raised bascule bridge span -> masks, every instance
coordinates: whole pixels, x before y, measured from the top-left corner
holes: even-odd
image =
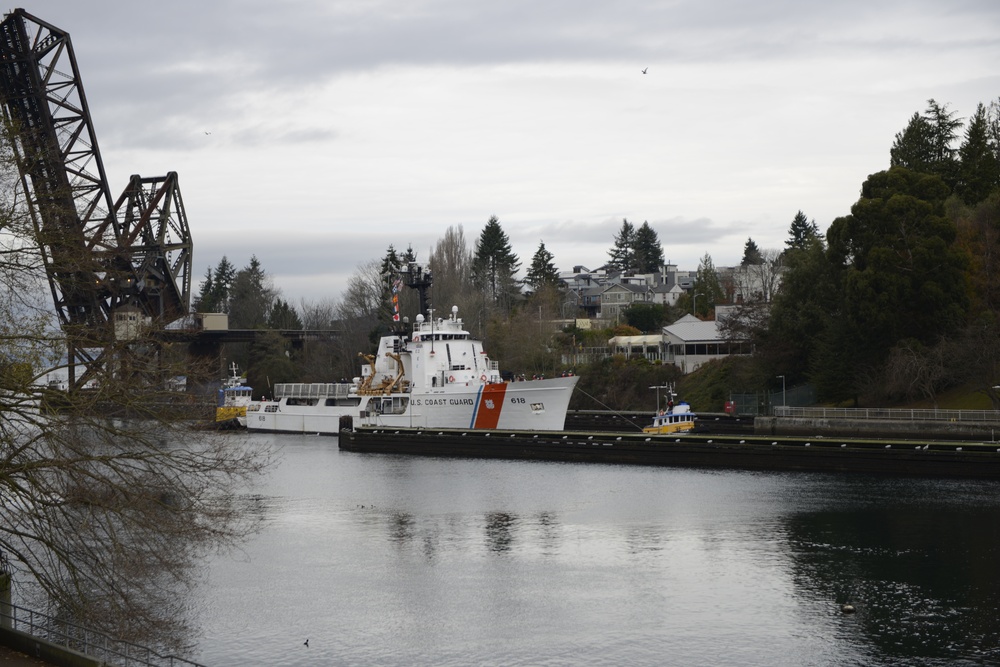
[[[69,33],[16,8],[0,24],[0,105],[19,174],[21,191],[51,290],[54,305],[68,341],[69,385],[76,388],[109,372],[120,373],[126,368],[139,379],[154,380],[159,353],[154,344],[129,344],[129,322],[141,318],[156,331],[188,314],[191,300],[192,242],[176,172],[151,178],[133,175],[117,199],[112,197]]]

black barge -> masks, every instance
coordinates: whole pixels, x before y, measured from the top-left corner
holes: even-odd
[[[659,436],[637,433],[606,432],[445,429],[358,427],[340,432],[339,447],[344,451],[455,457],[497,458],[779,471],[843,472],[911,476],[1000,479],[1000,442],[885,440],[831,437],[796,437],[736,435],[702,435],[682,434]]]

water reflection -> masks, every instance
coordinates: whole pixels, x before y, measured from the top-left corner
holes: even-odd
[[[517,519],[509,513],[503,512],[491,512],[485,516],[485,525],[486,547],[490,552],[501,553],[510,551],[514,540],[513,533],[517,526]]]
[[[998,501],[991,485],[816,475],[775,474],[341,454],[330,439],[286,438],[285,461],[252,506],[266,518],[264,531],[247,546],[245,561],[218,559],[193,604],[203,620],[202,661],[211,664],[436,664],[608,664],[819,665],[975,663],[1000,659],[993,620],[1000,610],[1000,594],[992,569],[1000,546]],[[846,617],[838,609],[845,600],[855,602],[859,612]],[[306,633],[312,638],[308,655],[299,650]]]
[[[996,574],[996,558],[1000,550],[999,512],[995,509],[905,502],[900,506],[821,511],[789,517],[790,549],[796,556],[796,584],[807,593],[853,603],[858,610],[856,624],[862,640],[875,654],[902,661],[916,655],[940,661],[975,660],[1000,660],[1000,632],[994,622],[1000,603],[1000,579]]]

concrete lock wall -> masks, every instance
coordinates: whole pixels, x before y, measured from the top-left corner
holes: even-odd
[[[819,435],[851,437],[882,438],[958,440],[972,440],[992,443],[1000,433],[996,423],[957,421],[936,421],[873,419],[859,419],[804,417],[769,417],[755,417],[754,432],[758,435],[781,435],[798,436]]]

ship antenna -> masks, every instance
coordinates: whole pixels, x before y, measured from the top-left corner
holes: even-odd
[[[423,267],[415,262],[412,262],[400,272],[406,274],[406,286],[417,290],[419,298],[419,313],[428,313],[430,306],[428,293],[432,283],[432,275],[429,270],[425,271]]]

